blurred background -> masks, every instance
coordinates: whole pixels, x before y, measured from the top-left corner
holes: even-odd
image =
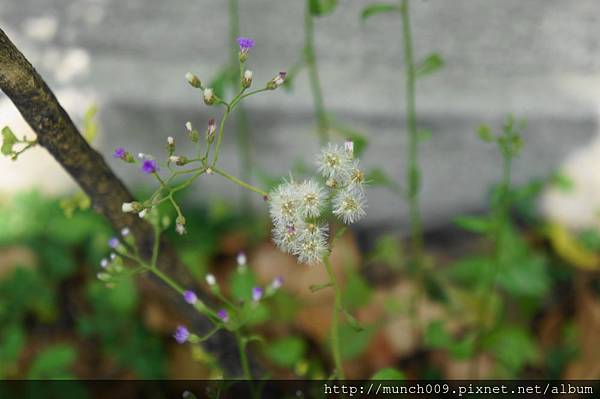
[[[393,368],[410,377],[600,378],[600,358],[595,340],[600,329],[599,227],[600,193],[598,121],[600,108],[600,4],[595,1],[503,0],[415,0],[410,3],[416,60],[433,55],[441,68],[417,81],[417,125],[430,133],[421,146],[422,180],[421,201],[431,281],[418,281],[405,266],[404,238],[408,227],[408,209],[400,194],[406,172],[405,94],[401,20],[398,14],[381,14],[365,20],[360,15],[369,0],[346,0],[322,15],[306,15],[307,2],[296,0],[165,1],[151,0],[10,0],[0,3],[0,26],[51,86],[68,112],[121,178],[140,196],[154,187],[151,179],[110,156],[115,147],[124,147],[133,153],[162,153],[167,135],[184,142],[186,120],[203,130],[207,120],[221,112],[203,105],[200,92],[189,87],[183,76],[190,71],[225,95],[231,90],[227,70],[237,52],[233,39],[239,34],[257,40],[247,63],[258,86],[285,70],[290,78],[283,89],[249,98],[227,128],[222,153],[223,168],[267,188],[292,171],[301,174],[313,168],[321,129],[336,143],[350,137],[361,145],[363,164],[374,183],[368,194],[368,214],[334,250],[334,265],[346,283],[345,303],[367,327],[362,333],[343,330],[349,378],[367,378],[382,368]],[[131,280],[110,291],[94,279],[111,228],[90,210],[72,180],[42,148],[32,148],[16,160],[0,159],[0,378],[195,378],[220,376],[208,353],[176,345],[169,336],[178,320],[159,304],[141,295]],[[277,377],[322,378],[328,376],[327,338],[333,293],[310,293],[307,286],[327,280],[323,269],[303,267],[271,246],[264,202],[245,195],[225,180],[207,176],[193,185],[183,201],[190,210],[188,236],[173,239],[187,266],[200,281],[209,269],[235,293],[235,254],[246,250],[254,281],[264,284],[280,274],[287,281],[281,293],[263,309],[255,327],[271,344],[255,353]],[[495,147],[480,141],[475,131],[483,122],[498,131],[509,113],[527,122],[522,134],[524,149],[514,163],[509,250],[513,267],[501,271],[490,322],[475,317],[481,299],[471,292],[489,265],[489,239],[474,228],[454,223],[459,215],[486,215],[490,208],[490,196],[501,175],[501,158]],[[33,135],[10,101],[0,93],[0,127],[7,125],[18,135]],[[315,82],[304,59],[306,45],[315,51],[322,106],[315,106]],[[405,306],[422,290],[427,293],[410,315]],[[472,332],[484,323],[488,327],[481,343]],[[319,110],[327,114],[325,128]]]

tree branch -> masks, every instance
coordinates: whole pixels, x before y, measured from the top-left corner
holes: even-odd
[[[125,186],[108,166],[101,155],[92,148],[81,135],[69,116],[60,104],[51,90],[34,68],[0,28],[0,89],[10,98],[24,118],[37,135],[38,141],[72,177],[91,199],[93,208],[105,217],[117,232],[124,227],[129,227],[143,255],[149,257],[151,253],[153,237],[153,230],[151,225],[134,214],[121,212],[121,203],[133,201],[132,196]],[[235,341],[230,333],[220,332],[206,342],[206,349],[214,354],[228,376],[240,376],[241,372]],[[186,286],[196,285],[186,267],[182,264],[174,250],[165,239],[161,239],[158,263],[161,269]],[[212,327],[208,320],[202,317],[176,294],[156,278],[147,278],[151,286],[159,287],[158,291],[177,306],[191,324],[192,329],[203,335]]]

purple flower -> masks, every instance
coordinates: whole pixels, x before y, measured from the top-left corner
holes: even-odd
[[[193,305],[194,304],[197,302],[197,298],[196,294],[192,291],[187,290],[183,292],[184,300],[188,303]]]
[[[283,284],[283,278],[281,277],[277,277],[272,281],[271,285],[273,288],[274,289],[279,289]]]
[[[189,337],[189,332],[186,327],[179,325],[181,326],[178,326],[173,336],[178,343],[181,344],[185,343]]]
[[[119,147],[114,150],[113,157],[116,158],[122,159],[125,157],[126,151],[123,147]]]
[[[145,161],[144,159],[142,166],[141,171],[147,174],[151,174],[156,172],[160,169],[159,168],[155,160],[151,159],[146,159]]]
[[[258,302],[262,298],[263,294],[263,289],[259,287],[254,287],[252,290],[252,297],[253,301]]]
[[[223,309],[222,309],[217,312],[217,316],[224,322],[226,323],[229,319],[229,316],[227,311]]]
[[[109,247],[114,249],[118,247],[119,246],[119,242],[118,238],[114,237],[113,237],[109,239],[108,244]]]
[[[242,52],[246,52],[250,49],[254,47],[255,43],[253,39],[245,37],[238,37],[237,40],[236,40],[240,48],[241,53]]]

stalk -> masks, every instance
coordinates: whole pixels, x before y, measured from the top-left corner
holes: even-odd
[[[332,312],[331,341],[332,353],[337,377],[342,380],[346,378],[345,377],[341,355],[339,329],[339,312],[341,308],[341,291],[329,259],[329,255],[326,255],[323,260],[332,285],[335,292],[333,314]]]
[[[314,38],[314,22],[313,17],[310,11],[310,1],[307,0],[305,10],[304,22],[305,38],[305,58],[312,95],[319,139],[321,145],[325,145],[329,140],[329,123],[325,107],[319,75],[317,65]]]

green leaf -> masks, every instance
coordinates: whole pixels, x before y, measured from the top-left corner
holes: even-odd
[[[405,374],[400,371],[393,368],[385,368],[378,370],[371,378],[371,380],[394,380],[396,381],[405,379]]]
[[[492,222],[487,217],[467,216],[458,216],[454,221],[455,225],[462,229],[470,232],[483,234],[489,232],[493,226]]]
[[[304,357],[307,348],[305,343],[301,338],[292,336],[280,339],[270,343],[267,347],[266,352],[267,357],[274,363],[279,366],[286,367],[292,367]]]
[[[83,128],[83,136],[87,142],[91,144],[95,139],[97,135],[97,124],[95,118],[97,111],[97,105],[90,105],[85,112],[83,120],[84,127]]]
[[[3,140],[2,145],[0,150],[3,155],[11,155],[13,152],[13,147],[18,141],[18,140],[10,128],[7,126],[2,129],[2,134]]]
[[[425,345],[432,348],[436,349],[445,348],[452,343],[452,338],[446,330],[442,321],[438,320],[431,322],[428,326],[425,333],[424,340]]]
[[[361,16],[362,20],[364,21],[370,17],[377,14],[393,12],[399,12],[400,8],[395,4],[383,3],[373,4],[366,7],[362,9]]]
[[[493,135],[490,127],[484,124],[483,124],[478,127],[477,132],[478,135],[482,141],[487,142],[492,142],[496,139]]]
[[[444,65],[444,61],[442,57],[437,53],[432,53],[424,59],[416,69],[416,77],[419,78],[426,76],[435,72],[442,68]]]
[[[66,344],[59,344],[48,348],[41,352],[34,360],[27,375],[27,379],[59,379],[72,378],[69,368],[71,367],[74,362],[77,355],[74,348]]]
[[[539,351],[534,339],[526,330],[520,327],[511,327],[509,326],[495,331],[486,342],[486,346],[490,349],[497,359],[508,371],[512,375],[517,375],[525,365],[536,362],[539,358]]]
[[[381,168],[375,168],[366,173],[365,181],[372,186],[379,186],[388,188],[397,193],[401,192],[400,186],[389,177]]]
[[[326,288],[333,287],[333,285],[330,281],[329,283],[318,284],[314,284],[309,286],[309,291],[310,289],[311,293],[314,293]]]
[[[562,192],[567,193],[573,192],[575,185],[574,181],[568,176],[562,173],[558,172],[551,177],[551,184]]]
[[[8,367],[17,361],[25,344],[25,336],[22,328],[17,324],[9,326],[4,330],[0,340],[0,364],[4,365]],[[2,377],[4,368],[0,366],[0,378]]]
[[[343,290],[342,303],[345,308],[351,309],[355,309],[361,306],[368,304],[372,295],[372,290],[364,278],[360,276],[361,275],[355,272],[350,275],[350,276],[346,285]]]
[[[349,325],[340,325],[339,336],[340,340],[343,344],[341,347],[341,355],[343,359],[350,360],[355,358],[361,355],[367,347],[372,337],[375,332],[375,328],[372,326],[365,327],[362,331],[357,331]]]
[[[310,13],[314,16],[322,16],[331,13],[336,8],[337,4],[337,0],[309,0]]]

